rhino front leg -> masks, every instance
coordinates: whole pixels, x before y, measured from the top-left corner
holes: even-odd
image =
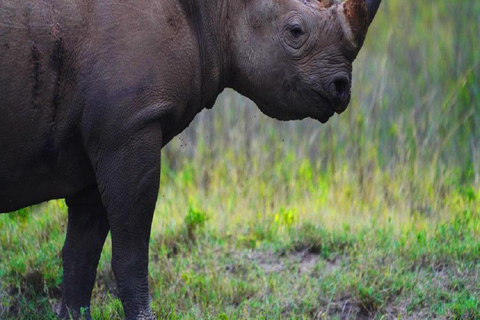
[[[157,127],[151,127],[139,131],[129,136],[117,147],[99,154],[97,170],[97,180],[107,212],[112,238],[112,265],[124,311],[127,319],[155,319],[150,306],[150,299],[148,283],[148,272],[149,240],[153,215],[158,194],[160,175],[161,128]],[[116,141],[122,141],[121,137]]]
[[[97,186],[95,185],[86,189],[74,196],[66,199],[68,207],[68,223],[66,239],[62,253],[63,257],[63,285],[62,304],[60,317],[66,319],[71,318],[78,319],[83,315],[84,318],[90,319],[90,314],[89,310],[92,290],[95,282],[97,266],[104,243],[109,230],[106,211],[101,201]]]

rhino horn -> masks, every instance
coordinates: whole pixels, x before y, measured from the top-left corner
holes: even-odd
[[[359,48],[362,46],[369,26],[373,20],[376,13],[381,2],[381,0],[347,0],[341,4],[339,8],[340,18],[346,37],[350,41],[354,47]]]
[[[367,9],[368,13],[368,24],[370,25],[372,22],[376,14],[381,2],[381,0],[366,0]]]

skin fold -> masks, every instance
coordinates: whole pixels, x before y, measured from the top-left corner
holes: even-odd
[[[0,0],[0,170],[0,212],[9,212],[51,199],[65,198],[68,206],[68,227],[63,253],[64,278],[61,318],[79,318],[81,308],[88,310],[99,258],[108,231],[112,236],[112,266],[127,319],[153,319],[148,288],[148,246],[151,223],[159,189],[161,148],[184,130],[201,110],[212,107],[218,96],[227,86],[252,99],[266,115],[282,120],[294,120],[309,117],[325,123],[332,115],[345,111],[350,99],[352,63],[361,47],[380,1],[350,0],[344,3],[330,0],[82,0]]]

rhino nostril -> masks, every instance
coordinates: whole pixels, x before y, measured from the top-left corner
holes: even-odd
[[[350,84],[348,78],[344,77],[340,77],[336,79],[335,79],[333,85],[334,83],[334,93],[336,98],[339,99],[343,99],[348,95]]]

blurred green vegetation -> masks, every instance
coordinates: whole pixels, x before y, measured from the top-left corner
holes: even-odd
[[[165,149],[165,161],[176,168],[193,163],[206,164],[205,171],[209,171],[225,158],[225,154],[234,153],[235,165],[240,165],[249,173],[260,171],[292,154],[300,161],[309,159],[316,172],[325,173],[335,172],[338,166],[347,165],[360,180],[376,169],[391,172],[400,166],[414,173],[426,170],[442,181],[443,170],[458,170],[463,182],[479,184],[480,142],[480,26],[478,20],[480,5],[478,1],[390,1],[382,3],[381,10],[369,31],[365,45],[355,63],[351,104],[345,113],[332,119],[324,126],[312,120],[284,123],[264,117],[250,101],[228,91],[220,97],[216,107],[199,115],[189,129]]]
[[[263,116],[250,101],[230,91],[222,95],[213,111],[203,111],[189,128],[163,150],[162,181],[151,237],[150,281],[154,309],[161,319],[479,319],[480,273],[480,1],[415,1],[385,0],[355,64],[352,102],[346,112],[324,125],[311,120],[283,123]],[[0,319],[49,319],[61,295],[61,253],[66,223],[66,208],[63,201],[52,202],[0,217]],[[111,246],[109,238],[100,262],[92,312],[95,319],[118,319],[123,316],[110,266]]]

